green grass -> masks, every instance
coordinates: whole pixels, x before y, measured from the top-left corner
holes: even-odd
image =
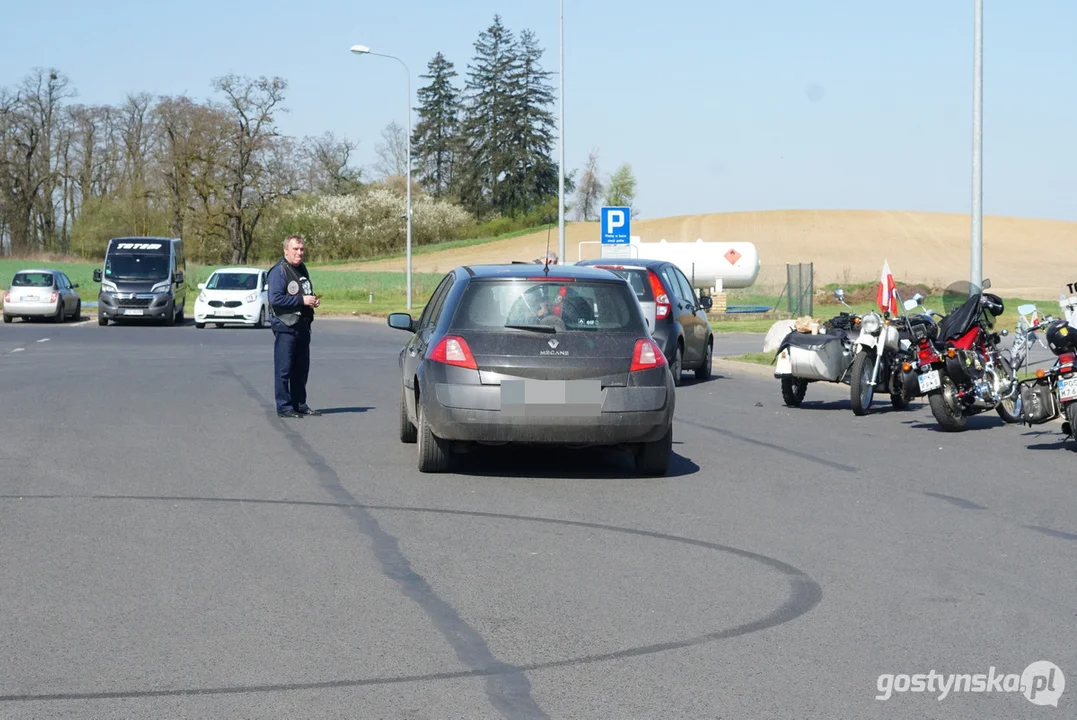
[[[413,257],[442,251],[476,246],[517,237],[548,230],[553,226],[543,225],[509,232],[492,237],[482,238],[474,238],[427,244],[420,246],[413,246],[412,251]],[[406,251],[382,255],[327,261],[315,263],[308,263],[308,268],[321,267],[332,267],[362,263],[368,263],[386,260],[406,258]],[[556,236],[552,241],[556,244]]]
[[[757,353],[749,353],[741,355],[718,358],[721,360],[748,363],[766,366],[770,366],[774,364],[775,357],[775,353],[765,353],[759,352]]]

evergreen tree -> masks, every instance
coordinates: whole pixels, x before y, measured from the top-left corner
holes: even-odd
[[[430,84],[420,89],[417,94],[420,105],[418,109],[419,120],[412,135],[413,155],[418,166],[419,182],[426,191],[435,197],[442,197],[449,193],[452,186],[456,144],[459,124],[458,111],[459,94],[452,81],[457,75],[453,64],[439,51],[428,64],[428,74],[419,77],[430,80]]]
[[[469,72],[466,87],[466,106],[461,131],[459,149],[463,157],[458,157],[455,176],[456,193],[466,208],[477,215],[503,210],[504,183],[511,183],[512,151],[513,86],[512,82],[515,42],[512,32],[503,25],[499,15],[495,15],[492,25],[482,32],[474,45],[476,54],[468,68]]]
[[[502,210],[514,216],[518,213],[527,213],[556,197],[558,190],[558,168],[551,156],[555,130],[554,116],[549,108],[554,99],[553,87],[546,81],[552,73],[542,70],[541,59],[544,52],[532,31],[524,29],[515,47],[510,75],[511,87],[510,124],[512,135],[510,149],[512,163],[509,190],[500,197]]]

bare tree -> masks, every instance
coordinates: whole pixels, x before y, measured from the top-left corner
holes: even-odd
[[[338,195],[354,193],[361,185],[361,170],[351,167],[350,160],[358,144],[345,139],[339,139],[330,131],[319,137],[308,138],[302,143],[300,155],[304,164],[302,185],[304,190],[311,193],[324,193]]]
[[[605,188],[599,176],[598,159],[598,150],[593,148],[588,157],[583,174],[577,188],[575,213],[578,220],[589,221],[597,218],[597,211]]]
[[[287,85],[283,79],[262,77],[256,80],[230,75],[214,80],[214,88],[226,95],[226,104],[232,116],[232,125],[226,137],[228,157],[225,167],[225,189],[228,199],[226,209],[232,264],[246,262],[254,237],[254,232],[267,199],[277,194],[268,185],[271,179],[267,167],[270,155],[276,152],[274,142],[279,136],[274,119],[274,113],[280,111]]]
[[[405,176],[407,172],[407,139],[406,132],[393,120],[381,133],[383,141],[374,147],[379,160],[375,166],[375,170],[382,179]]]

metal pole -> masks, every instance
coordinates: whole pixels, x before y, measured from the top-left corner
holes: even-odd
[[[983,70],[982,65],[983,43],[982,25],[983,19],[983,0],[975,0],[974,45],[974,118],[973,141],[973,191],[971,237],[971,283],[978,288],[982,283],[982,189],[983,185],[982,172],[982,98]]]
[[[560,127],[559,131],[560,141],[559,184],[559,213],[558,217],[559,235],[559,263],[565,263],[565,234],[564,203],[565,151],[564,120],[564,51],[563,14],[564,0],[560,0],[559,32],[560,44],[560,64],[559,73],[560,91],[559,95],[560,107]]]
[[[407,309],[410,313],[412,306],[412,194],[411,171],[412,167],[411,148],[412,123],[411,110],[410,69],[401,61],[405,68],[407,76],[407,115],[408,123],[407,146],[407,164],[406,181],[407,185],[406,218],[406,279]]]

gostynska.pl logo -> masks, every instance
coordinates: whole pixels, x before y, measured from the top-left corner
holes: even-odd
[[[888,700],[896,693],[929,693],[937,695],[937,700],[941,701],[956,693],[987,693],[1018,692],[1035,705],[1056,707],[1065,687],[1065,679],[1062,670],[1052,662],[1042,660],[1029,664],[1020,675],[1000,673],[992,665],[987,673],[971,674],[941,674],[932,669],[929,673],[911,674],[883,674],[878,677],[876,699],[882,701]]]

